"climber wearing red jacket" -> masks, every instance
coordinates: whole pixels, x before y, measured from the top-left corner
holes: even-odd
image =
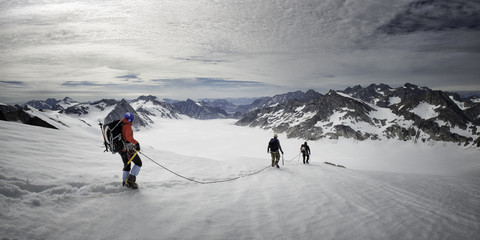
[[[122,129],[122,137],[125,143],[125,148],[119,152],[122,158],[124,164],[123,173],[123,180],[122,185],[133,189],[137,189],[136,176],[138,176],[140,169],[142,165],[142,162],[138,154],[135,155],[135,151],[140,151],[140,145],[138,141],[133,138],[133,134],[132,125],[134,119],[134,115],[130,112],[126,112],[122,121],[123,124]],[[136,156],[134,157],[132,161],[134,164],[133,168],[131,168],[131,163],[128,163],[129,159],[134,155]]]

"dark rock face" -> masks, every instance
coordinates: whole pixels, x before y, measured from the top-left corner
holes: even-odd
[[[82,104],[78,104],[80,105],[73,106],[68,108],[63,111],[62,112],[62,113],[79,115],[85,115],[89,113],[89,110],[90,106],[88,105]]]
[[[415,129],[411,127],[407,129],[398,125],[393,125],[386,128],[385,134],[387,138],[391,138],[400,140],[405,141],[413,139],[416,137],[416,133],[417,133]]]
[[[122,99],[109,114],[108,114],[104,120],[104,123],[108,123],[113,121],[116,120],[121,120],[126,112],[130,112],[130,113],[134,114],[135,117],[132,126],[136,129],[147,126],[147,123],[141,118],[140,118],[138,114],[130,105],[125,99]]]
[[[387,85],[383,84],[378,85],[372,84],[366,88],[363,88],[359,85],[352,88],[346,88],[343,92],[355,98],[357,98],[370,103],[374,103],[378,106],[382,107],[386,107],[390,104],[388,96],[393,93],[393,89]],[[374,100],[379,99],[376,101]]]
[[[51,110],[58,102],[58,101],[53,98],[50,98],[45,101],[37,100],[33,100],[28,102],[23,106],[30,106],[40,110],[45,109]]]
[[[6,121],[10,121],[21,122],[30,125],[44,127],[49,128],[56,129],[58,129],[47,122],[36,116],[31,116],[26,112],[18,106],[16,107],[8,105],[0,105],[0,120]]]
[[[204,120],[209,119],[228,118],[230,116],[229,115],[225,110],[218,108],[211,107],[207,104],[198,103],[190,99],[185,100],[187,101],[183,101],[175,103],[174,104],[175,108],[181,113],[193,118],[198,119]]]
[[[477,104],[469,108],[464,111],[467,117],[476,125],[480,125],[480,104]]]

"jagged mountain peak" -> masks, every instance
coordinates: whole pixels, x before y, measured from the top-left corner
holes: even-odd
[[[121,119],[126,111],[133,112],[138,122],[134,122],[135,129],[155,123],[156,119],[163,118],[180,119],[184,115],[197,119],[238,118],[237,125],[245,125],[273,129],[279,132],[286,132],[288,137],[295,137],[312,140],[324,138],[334,138],[344,137],[358,140],[373,139],[388,139],[392,138],[407,141],[449,141],[465,144],[475,143],[480,146],[480,101],[473,97],[463,98],[457,94],[434,90],[408,83],[396,88],[381,83],[365,86],[357,85],[341,91],[331,90],[323,95],[311,89],[305,92],[295,91],[268,97],[259,98],[249,105],[236,106],[223,99],[195,101],[191,99],[170,104],[151,95],[139,97],[133,101],[108,99],[103,99],[93,103],[77,103],[67,97],[60,101],[53,99],[47,99],[49,103],[57,102],[71,102],[73,105],[57,113],[64,114],[75,114],[82,119],[88,119],[87,115],[102,116],[107,113],[106,121]],[[242,110],[237,113],[231,110]],[[47,100],[41,102],[47,105]]]
[[[153,123],[156,122],[152,119],[159,118],[178,119],[182,118],[180,115],[181,113],[177,111],[173,105],[157,98],[158,97],[151,95],[146,96],[141,96],[131,102],[132,107],[149,123]]]
[[[104,122],[104,123],[108,123],[113,121],[116,120],[121,120],[126,112],[130,112],[131,113],[135,116],[134,120],[132,124],[135,129],[139,129],[139,127],[144,127],[148,125],[139,115],[135,109],[124,99],[122,99],[109,114],[105,117]]]
[[[266,97],[260,98],[256,100],[251,104],[242,108],[246,110],[243,112],[247,112],[268,107],[276,106],[292,100],[309,101],[317,98],[323,95],[311,89],[306,92],[298,91],[290,92],[282,94],[275,95],[272,97]]]
[[[119,102],[117,100],[113,99],[102,99],[92,103],[92,105],[98,105],[102,104],[100,105],[111,106],[115,105]]]
[[[45,102],[46,103],[52,106],[56,105],[56,104],[60,101],[55,99],[55,98],[47,98]]]
[[[353,138],[357,140],[374,139],[386,139],[393,138],[406,141],[449,141],[467,145],[473,143],[480,147],[480,133],[476,125],[480,116],[480,107],[471,107],[469,112],[461,110],[446,92],[435,91],[425,87],[419,87],[413,84],[409,84],[396,88],[383,84],[373,84],[364,88],[359,85],[340,91],[331,90],[321,97],[312,101],[291,101],[271,107],[256,110],[246,114],[235,124],[245,126],[251,126],[272,129],[278,132],[286,132],[288,137],[292,137],[313,140],[324,138]]]
[[[75,101],[71,98],[67,96],[68,97],[64,97],[62,100],[62,101],[67,102],[73,102]]]
[[[153,102],[155,101],[159,101],[157,97],[152,95],[148,95],[148,96],[143,95],[141,96],[140,96],[136,99],[131,102],[142,101],[149,101]]]
[[[183,114],[196,119],[208,119],[223,118],[227,118],[231,116],[224,110],[220,108],[216,107],[211,107],[208,103],[204,102],[197,102],[191,99],[187,99],[186,101],[180,101],[173,104],[177,110]]]

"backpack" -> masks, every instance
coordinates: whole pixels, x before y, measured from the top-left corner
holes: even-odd
[[[306,151],[306,147],[303,145],[302,144],[301,151],[301,152],[305,152]]]
[[[107,124],[101,125],[102,132],[104,139],[104,144],[106,148],[105,152],[106,151],[110,151],[113,154],[118,152],[124,148],[124,143],[122,135],[122,128],[124,124],[121,120],[116,120]]]

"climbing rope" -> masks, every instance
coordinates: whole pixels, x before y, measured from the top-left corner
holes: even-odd
[[[237,180],[237,179],[245,177],[254,175],[259,173],[269,168],[270,166],[271,165],[266,166],[266,167],[254,172],[247,174],[231,178],[215,180],[213,181],[200,181],[187,177],[186,177],[171,170],[155,161],[154,160],[143,153],[142,152],[138,152],[142,155],[157,165],[161,167],[171,173],[177,176],[186,180],[200,184],[208,184],[219,183]]]
[[[290,162],[294,160],[295,158],[299,158],[301,153],[300,153],[294,157],[293,158],[289,160],[285,160],[286,162]],[[283,157],[283,156],[282,155],[282,157]]]

